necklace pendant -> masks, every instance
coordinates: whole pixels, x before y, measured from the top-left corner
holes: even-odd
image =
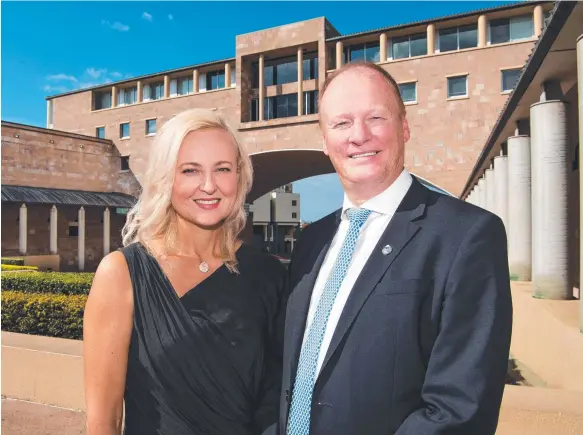
[[[201,262],[199,266],[199,270],[204,273],[207,273],[209,271],[209,267],[208,263],[204,262]]]

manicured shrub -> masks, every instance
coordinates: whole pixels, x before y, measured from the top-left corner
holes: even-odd
[[[12,271],[29,270],[34,271],[38,270],[38,266],[26,266],[14,265],[2,264],[0,267],[1,267],[1,271]]]
[[[1,258],[1,260],[0,260],[2,265],[16,265],[23,266],[24,264],[24,260],[23,258],[19,258],[13,257],[15,258]]]
[[[25,293],[14,291],[2,291],[1,296],[2,309],[1,318],[1,327],[4,331],[72,339],[82,339],[83,314],[87,296],[83,295],[64,295]]]
[[[14,290],[26,293],[50,293],[66,295],[75,295],[88,294],[93,279],[94,273],[74,273],[52,272],[37,272],[19,273],[3,272],[1,278],[1,286],[2,290]]]

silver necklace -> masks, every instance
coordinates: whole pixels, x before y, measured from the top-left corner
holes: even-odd
[[[203,261],[202,262],[202,258],[201,261],[199,265],[199,270],[204,273],[207,273],[209,270],[209,266],[207,262]]]

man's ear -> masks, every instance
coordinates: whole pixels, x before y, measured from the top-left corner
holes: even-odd
[[[407,119],[406,120],[406,116],[403,115],[402,119],[402,123],[403,137],[404,143],[407,143],[409,141],[410,137],[410,131]]]
[[[328,152],[325,138],[323,136],[322,141],[322,148],[325,155],[327,156],[329,155]]]

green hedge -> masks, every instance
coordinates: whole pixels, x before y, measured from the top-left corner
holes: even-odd
[[[6,265],[12,265],[23,266],[24,264],[24,259],[22,258],[1,258],[1,264]]]
[[[12,290],[27,293],[50,293],[66,295],[88,295],[93,278],[94,273],[73,273],[51,272],[39,272],[19,273],[3,272],[1,276],[1,286],[2,290]]]
[[[54,337],[74,339],[82,339],[83,325],[83,316],[87,295],[72,295],[30,294],[13,291],[2,291],[1,296],[2,307],[1,320],[1,328],[6,331]]]
[[[38,266],[28,266],[14,265],[2,264],[0,267],[1,267],[1,271],[10,271],[29,270],[38,270]]]

